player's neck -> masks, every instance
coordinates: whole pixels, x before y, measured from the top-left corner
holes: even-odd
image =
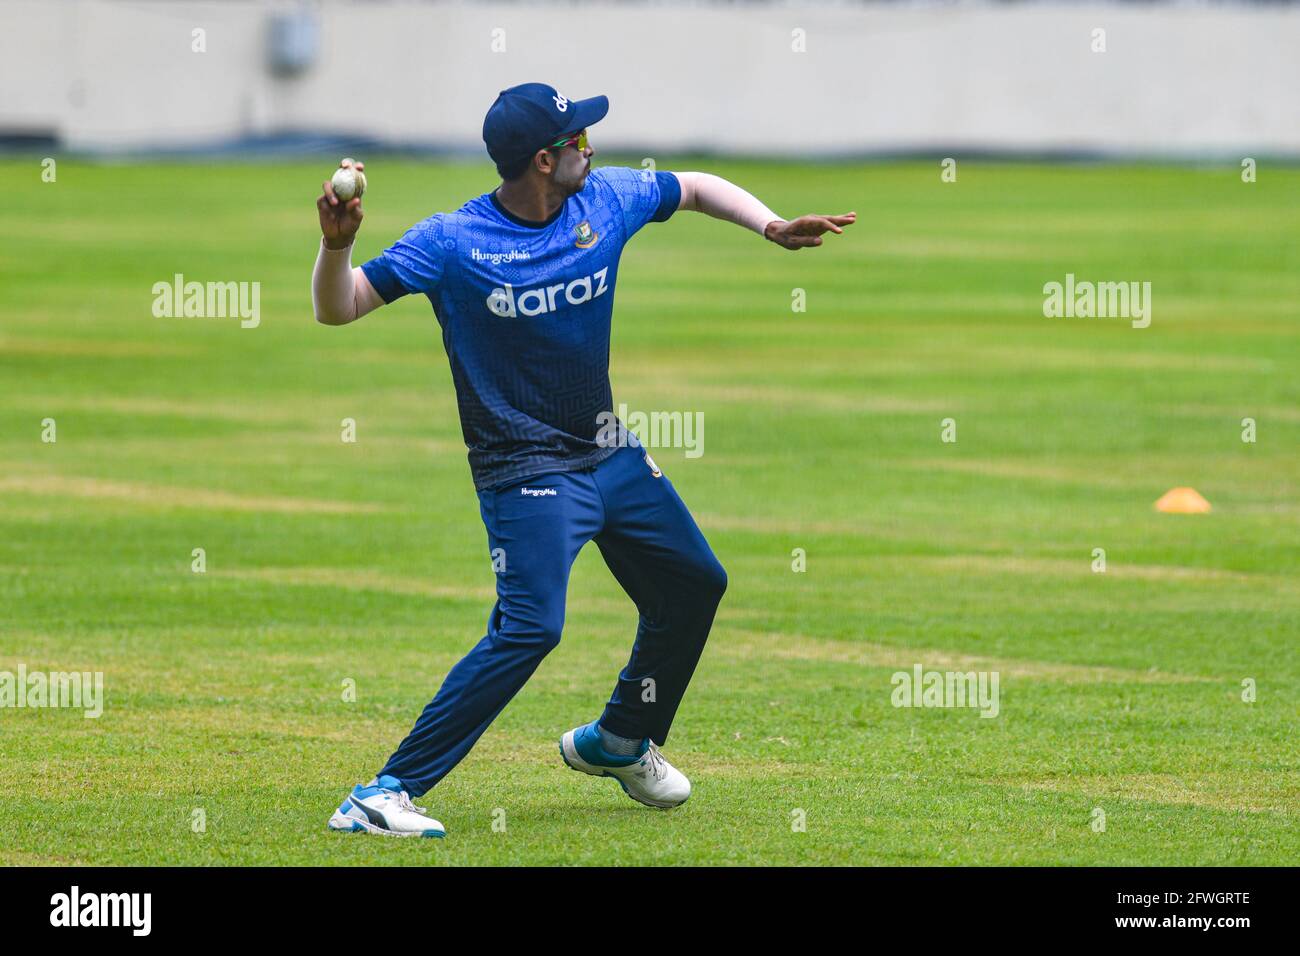
[[[567,193],[557,190],[548,182],[538,182],[525,175],[518,180],[503,181],[496,191],[496,196],[501,205],[513,215],[518,218],[529,222],[541,224],[550,220],[563,205],[567,197]]]

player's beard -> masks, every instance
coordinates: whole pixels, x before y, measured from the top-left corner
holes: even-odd
[[[555,184],[561,188],[566,196],[578,193],[584,187],[586,177],[590,170],[590,161],[588,160],[583,165],[578,173],[571,178],[565,178],[558,169]]]

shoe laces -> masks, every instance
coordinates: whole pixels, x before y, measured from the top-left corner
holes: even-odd
[[[429,811],[413,804],[408,794],[404,791],[395,791],[397,803],[401,809],[423,815],[427,815]]]
[[[656,779],[662,781],[667,774],[668,764],[654,743],[650,741],[643,763]]]

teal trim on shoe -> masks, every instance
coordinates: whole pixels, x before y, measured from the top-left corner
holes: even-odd
[[[372,796],[383,791],[398,792],[405,790],[399,779],[392,776],[387,775],[378,777],[372,785],[356,785],[352,792],[356,796],[364,798]],[[347,801],[345,800],[342,809],[346,811]]]
[[[599,721],[597,720],[578,729],[574,734],[574,747],[582,759],[593,766],[610,767],[625,767],[637,763],[648,749],[648,740],[643,740],[640,751],[636,755],[626,756],[611,755],[603,749],[598,728]]]

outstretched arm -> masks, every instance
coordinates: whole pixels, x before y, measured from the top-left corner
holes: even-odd
[[[318,322],[329,325],[342,325],[353,321],[383,305],[384,301],[371,285],[361,268],[352,267],[350,258],[352,245],[363,217],[360,197],[343,204],[334,194],[331,183],[326,181],[317,202],[322,234],[322,240],[312,277],[312,295],[314,312]],[[356,169],[364,169],[363,164],[357,162]]]
[[[696,211],[743,226],[788,249],[797,249],[822,245],[821,237],[825,232],[842,233],[842,227],[856,222],[856,212],[835,216],[806,215],[790,221],[784,220],[746,190],[716,175],[699,172],[675,173],[681,187],[681,200],[678,208]]]

